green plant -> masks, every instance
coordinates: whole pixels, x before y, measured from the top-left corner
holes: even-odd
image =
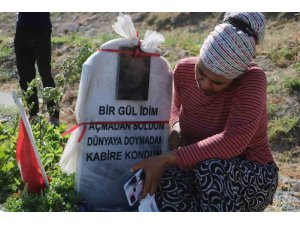
[[[267,93],[269,94],[273,94],[278,93],[281,89],[280,85],[276,84],[268,84],[267,89]]]
[[[12,79],[14,76],[15,78],[15,65],[16,64],[12,63],[13,54],[14,55],[12,43],[12,38],[10,37],[3,36],[0,31],[0,81],[6,81]]]
[[[281,43],[277,44],[272,47],[271,51],[269,51],[268,55],[272,60],[276,62],[277,65],[281,67],[285,67],[293,63],[298,62],[299,58],[300,46],[300,42],[297,36],[297,35],[293,36],[292,36],[288,39],[281,41]]]
[[[17,135],[16,134],[17,132],[18,120],[16,119],[4,124],[0,124],[0,178],[1,176],[0,183],[0,203],[4,203],[8,195],[17,191],[21,183],[19,177],[19,173],[17,165],[15,159],[15,151]]]
[[[294,130],[298,127],[299,127],[299,123],[300,121],[298,117],[294,116],[289,118],[290,117],[279,118],[272,120],[269,123],[269,128],[268,132],[269,136],[269,140],[272,142],[279,142],[281,143],[285,141],[289,143],[290,144],[294,142],[294,138],[292,134],[290,133]]]
[[[74,186],[74,175],[68,176],[60,171],[58,171],[52,179],[50,189],[47,190],[39,195],[27,193],[27,187],[25,186],[24,190],[19,194],[17,193],[10,196],[5,203],[4,206],[8,211],[17,212],[50,212],[73,211],[78,211],[77,203],[79,202],[79,195],[75,193]]]
[[[270,118],[274,117],[279,110],[280,110],[280,106],[276,104],[268,102],[267,103],[267,112],[269,116],[269,118]]]
[[[288,89],[288,92],[291,93],[296,92],[300,90],[300,77],[284,77],[282,83],[283,81],[283,86]]]
[[[6,58],[12,53],[12,49],[8,46],[0,46],[0,59]]]
[[[62,72],[56,76],[57,87],[53,88],[42,88],[40,76],[38,76],[28,84],[28,88],[22,97],[25,104],[27,99],[33,92],[37,91],[39,96],[44,100],[40,108],[42,109],[35,119],[31,121],[32,130],[40,156],[43,165],[47,175],[51,177],[50,188],[45,190],[41,195],[27,193],[27,190],[22,181],[15,157],[16,144],[18,133],[18,125],[19,117],[17,116],[9,123],[0,125],[0,203],[4,203],[5,208],[10,211],[78,211],[77,205],[79,201],[79,196],[75,191],[75,186],[74,175],[68,176],[61,171],[58,165],[59,160],[63,150],[63,146],[67,143],[67,139],[60,136],[66,130],[66,125],[62,123],[59,127],[54,128],[45,117],[46,102],[53,100],[58,106],[61,101],[63,95],[68,87],[73,84],[78,82],[80,77],[82,65],[84,62],[94,51],[90,43],[84,43],[77,55],[64,61],[62,68]],[[77,45],[81,45],[83,40],[73,36],[73,40]],[[30,109],[31,105],[27,105],[27,109]]]
[[[0,115],[3,117],[11,117],[15,115],[16,113],[17,115],[17,109],[16,107],[6,106],[0,105]]]
[[[300,74],[300,62],[298,62],[294,64],[294,67],[297,73]],[[300,53],[299,52],[299,54],[300,54]]]
[[[6,59],[9,56],[13,53],[13,50],[10,45],[10,38],[5,37],[1,36],[0,37],[0,60]]]
[[[182,29],[166,32],[164,32],[165,40],[165,42],[161,44],[163,55],[168,61],[173,69],[177,63],[179,59],[186,57],[193,57],[199,55],[199,53],[200,47],[203,42],[205,37],[206,37],[206,33],[204,33],[200,35],[197,33],[188,33]]]
[[[74,174],[70,176],[67,175],[62,172],[58,165],[64,146],[67,140],[65,137],[61,137],[61,133],[65,131],[67,125],[63,124],[55,128],[49,124],[45,117],[41,115],[38,116],[36,124],[32,124],[32,129],[43,166],[44,166],[46,173],[51,178],[50,188],[45,190],[41,195],[27,193],[27,190],[22,181],[15,157],[16,144],[18,133],[18,117],[9,123],[5,124],[0,124],[0,197],[0,203],[4,203],[4,207],[9,211],[77,211],[78,209],[77,205],[79,201],[79,195],[74,191],[75,183]]]
[[[82,66],[83,64],[90,55],[95,52],[95,48],[94,50],[89,43],[87,43],[81,47],[77,55],[64,61],[62,64],[62,73],[61,73],[59,78],[58,78],[62,85],[71,85],[79,81],[80,79],[81,72]],[[65,87],[62,88],[65,89]]]

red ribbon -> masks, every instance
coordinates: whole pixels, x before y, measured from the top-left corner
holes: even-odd
[[[80,142],[82,139],[84,135],[87,128],[87,125],[102,124],[100,125],[111,124],[156,124],[154,123],[163,124],[170,122],[168,121],[132,121],[122,122],[108,121],[105,121],[101,122],[85,122],[75,125],[68,130],[63,133],[62,135],[63,137],[66,135],[71,133],[79,127],[81,126],[85,126],[84,127],[77,141]]]
[[[102,52],[106,52],[119,53],[123,54],[134,55],[136,57],[145,56],[160,57],[160,54],[152,53],[147,53],[142,51],[137,48],[136,49],[135,51],[130,51],[115,49],[99,49],[96,51]]]

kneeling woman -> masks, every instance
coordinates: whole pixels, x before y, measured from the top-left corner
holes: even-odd
[[[144,169],[146,178],[142,196],[143,197],[148,193],[155,193],[155,197],[158,207],[161,211],[263,211],[271,202],[277,187],[278,179],[278,169],[272,156],[268,141],[267,128],[266,93],[267,82],[266,75],[253,61],[256,45],[264,39],[265,19],[262,13],[226,13],[222,24],[217,25],[214,30],[205,40],[200,50],[200,56],[196,58],[189,58],[181,60],[176,67],[174,74],[174,90],[170,126],[169,144],[171,151],[166,154],[146,159],[133,166],[133,171],[140,168]]]

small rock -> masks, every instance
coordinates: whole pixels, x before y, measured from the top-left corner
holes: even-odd
[[[71,32],[77,32],[79,27],[80,26],[76,23],[70,23],[66,25],[65,26],[65,31],[73,33]]]
[[[180,57],[178,58],[183,58],[187,56],[185,55],[187,55],[185,50],[181,50],[178,55]]]
[[[291,182],[287,179],[283,179],[282,182],[284,184],[289,184]]]
[[[74,15],[76,16],[73,16],[72,21],[76,21],[78,19],[78,15]]]
[[[94,36],[96,33],[96,29],[94,28],[92,28],[86,32],[86,35],[89,36]]]
[[[86,20],[87,23],[98,19],[98,15],[94,15],[92,16]]]
[[[294,169],[298,167],[298,164],[296,163],[294,163],[290,165],[290,168]]]
[[[292,190],[295,192],[300,192],[300,182],[296,183],[292,185]]]

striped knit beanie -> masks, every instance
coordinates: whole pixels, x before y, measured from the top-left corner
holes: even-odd
[[[212,72],[230,79],[233,79],[244,73],[253,58],[255,51],[255,46],[263,41],[265,28],[265,19],[263,13],[253,12],[245,12],[235,13],[225,13],[224,19],[223,23],[216,26],[213,32],[211,32],[204,42],[200,50],[200,59],[206,68]]]

